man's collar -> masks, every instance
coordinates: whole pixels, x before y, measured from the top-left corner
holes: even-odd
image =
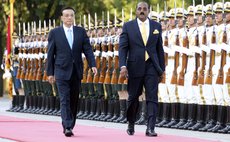
[[[149,19],[147,18],[143,23],[138,17],[137,20],[138,24],[145,23],[143,24],[148,24],[149,23]]]
[[[66,32],[68,29],[69,29],[73,30],[73,26],[69,27],[71,28],[66,27],[63,23],[63,27]]]

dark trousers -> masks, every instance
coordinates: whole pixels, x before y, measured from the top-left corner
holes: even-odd
[[[79,96],[79,92],[81,83],[81,81],[82,80],[78,79],[75,69],[73,69],[72,74],[70,80],[58,80],[57,78],[56,82],[59,94],[60,100],[61,114],[63,129],[73,129],[75,125],[77,110]]]
[[[158,109],[158,97],[157,92],[158,94],[158,88],[159,76],[158,76],[154,67],[150,61],[147,61],[146,63],[145,74],[143,77],[131,78],[128,79],[128,95],[129,93],[128,99],[127,118],[127,119],[129,123],[135,123],[136,119],[136,115],[138,110],[139,104],[138,97],[142,94],[143,88],[144,86],[145,90],[146,99],[147,113],[147,127],[154,130],[156,121],[156,117]]]

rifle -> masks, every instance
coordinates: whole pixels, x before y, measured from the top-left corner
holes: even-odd
[[[96,68],[99,69],[100,67],[100,56],[96,56],[95,59],[96,57],[95,61],[96,59]],[[93,82],[94,83],[98,83],[99,81],[99,74],[95,74],[97,75],[94,75]],[[95,46],[96,52],[100,52],[100,48],[101,48],[99,43],[97,42]],[[89,74],[88,73],[88,75],[89,75]]]
[[[31,80],[32,82],[33,78],[33,71],[35,67],[34,68],[35,62],[35,57],[34,59],[35,51],[35,47],[31,47],[31,52],[30,57],[31,55],[30,60],[30,69],[28,75],[28,80]]]
[[[200,66],[200,54],[199,53],[195,53],[195,69],[193,73],[192,85],[195,86],[199,85],[198,84],[198,69]],[[198,47],[199,45],[199,39],[198,30],[195,38],[195,46]]]
[[[222,49],[221,52],[221,62],[217,78],[216,83],[217,84],[223,84],[224,82],[224,73],[223,69],[226,63],[227,52],[226,51]],[[224,22],[225,27],[223,32],[222,43],[228,44],[227,43],[227,36],[226,27],[226,23],[224,11],[224,2],[223,5],[223,9],[222,7],[223,11],[222,16],[223,16]]]
[[[175,51],[174,60],[174,66],[173,73],[171,79],[171,84],[177,84],[177,69],[179,65],[179,52],[177,51]],[[179,37],[178,24],[176,18],[176,1],[174,1],[174,7],[175,15],[174,17],[176,25],[177,31],[176,37],[175,40],[175,45],[178,46],[180,45]]]
[[[43,49],[44,53],[44,58],[43,62],[44,66],[44,70],[42,80],[43,82],[47,82],[48,80],[47,71],[46,73],[47,65],[47,54],[48,48],[46,45]],[[44,39],[45,39],[46,42],[47,40],[47,36],[46,34]]]
[[[26,50],[28,50],[27,59],[26,63],[27,61],[27,66],[25,74],[25,80],[30,80],[29,75],[31,68],[31,60],[32,48],[27,47],[30,48]],[[28,46],[29,46],[29,45],[28,44]]]
[[[108,49],[107,44],[104,43],[106,42],[102,42],[102,46],[101,44],[102,48],[102,52],[101,61],[101,67],[99,79],[99,83],[102,83],[103,84],[105,79],[106,67],[106,54],[108,53],[106,53]]]
[[[210,59],[209,66],[206,77],[205,82],[205,84],[212,84],[212,75],[213,77],[212,69],[213,65],[214,67],[215,61],[215,50],[211,49],[210,54]],[[214,43],[212,44],[216,43],[216,37],[214,29],[213,31],[211,41],[211,43]]]
[[[39,54],[38,67],[36,75],[37,73],[36,78],[36,80],[42,80],[42,73],[43,59],[43,46],[42,48],[43,44],[42,43],[44,42],[45,38],[41,39],[40,37],[40,41],[38,42],[40,42],[39,49]]]
[[[88,63],[86,58],[84,56],[83,63],[84,67],[83,72],[83,76],[82,83],[87,83],[87,72],[89,68],[88,67]]]
[[[226,51],[222,49],[221,52],[221,62],[220,67],[218,72],[217,81],[216,79],[216,84],[223,84],[224,82],[224,71],[223,70],[224,66],[226,63],[227,52]],[[226,27],[225,25],[225,29],[223,33],[222,43],[228,44],[227,43],[227,36]],[[227,78],[226,79],[227,81]]]
[[[168,33],[166,33],[165,37],[164,37],[164,45],[165,47],[168,47],[168,35],[167,35]],[[168,65],[168,53],[164,53],[165,66],[167,66]],[[162,80],[161,83],[165,83],[166,82],[166,75],[164,71],[163,75],[162,75]],[[167,32],[167,31],[166,31]]]
[[[35,47],[34,51],[35,55],[34,62],[33,75],[33,80],[36,80],[37,76],[38,69],[39,67],[39,63],[38,65],[40,57],[39,56],[39,51],[40,47]]]
[[[201,67],[199,71],[198,81],[198,85],[199,84],[203,85],[204,83],[205,69],[206,63],[206,59],[207,53],[204,51],[202,51],[202,60],[201,64],[202,62]],[[206,30],[206,26],[204,32],[204,33],[202,37],[202,44],[206,46],[207,44],[207,39]]]
[[[23,57],[24,55],[22,62],[22,73],[20,73],[20,77],[19,78],[23,80],[25,79],[25,75],[27,68],[26,70],[27,66],[26,64],[27,62],[25,56],[27,54],[27,50],[25,46],[23,48]],[[25,44],[24,43],[24,45],[25,45]]]
[[[184,76],[186,72],[187,67],[188,57],[184,52],[182,55],[182,66],[181,70],[179,74],[178,83],[177,81],[178,85],[184,86]],[[186,35],[183,39],[183,48],[188,48],[188,44],[189,45],[188,43],[189,42],[188,39],[187,33]]]
[[[19,65],[17,70],[17,74],[16,78],[19,79],[20,79],[21,74],[22,70],[22,59],[21,55],[23,54],[22,47],[19,47],[19,56],[20,54],[19,59]]]
[[[177,69],[179,65],[179,52],[177,51],[175,51],[174,60],[174,66],[173,73],[171,79],[171,84],[177,84]],[[176,38],[176,46],[179,46],[179,36],[177,33]]]
[[[181,70],[179,74],[179,78],[177,84],[178,82],[178,85],[184,86],[184,76],[186,72],[187,68],[188,57],[184,52],[182,55],[182,66]],[[187,34],[186,29],[186,22],[184,18],[184,0],[183,1],[183,22],[185,34],[186,34],[184,38],[183,36],[183,48],[188,48],[189,43]]]
[[[113,44],[112,46],[111,39],[108,43],[108,56],[109,54],[108,58],[107,63],[108,61],[108,66],[105,77],[104,83],[106,84],[110,84],[111,82],[111,73],[112,65],[113,57],[112,53],[113,51]]]
[[[111,84],[117,84],[118,82],[118,81],[117,73],[119,69],[118,62],[119,64],[118,51],[119,46],[117,42],[114,44],[114,68],[112,74],[111,80]],[[119,84],[123,84],[122,80],[124,80],[120,77],[122,76],[119,76]]]
[[[168,47],[168,33],[167,26],[166,28],[166,34],[164,38],[164,46],[167,47]],[[164,22],[165,26],[167,25],[166,14],[166,1],[164,0]],[[169,65],[168,64],[168,53],[165,52],[164,54],[165,66]],[[166,81],[166,76],[165,71],[162,76],[162,78],[161,83],[165,83]]]
[[[229,84],[230,82],[230,68],[229,68],[227,73],[226,74],[226,78],[225,83]]]
[[[214,67],[215,61],[215,50],[211,49],[210,54],[210,59],[209,66],[206,77],[205,82],[207,84],[212,84],[212,75],[213,77],[212,69],[213,65]],[[216,43],[216,39],[215,28],[215,18],[213,10],[213,2],[214,4],[213,0],[212,1],[212,12],[213,28],[211,40],[211,43],[214,44]]]

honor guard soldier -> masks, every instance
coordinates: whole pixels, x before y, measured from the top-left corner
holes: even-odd
[[[227,108],[224,101],[224,75],[225,77],[224,70],[223,70],[226,63],[226,52],[220,48],[219,48],[224,41],[225,44],[227,40],[226,38],[227,32],[225,26],[226,26],[223,19],[224,19],[223,15],[224,11],[224,4],[220,2],[216,2],[218,3],[215,3],[214,7],[216,22],[217,26],[216,27],[216,46],[214,49],[216,53],[215,61],[215,65],[213,67],[213,88],[215,96],[217,111],[216,113],[217,117],[217,122],[215,126],[216,127],[211,128],[206,131],[211,132],[216,132],[219,130],[223,129],[225,125],[226,112],[226,108]]]
[[[224,6],[224,14],[225,18],[224,20],[225,26],[224,30],[226,30],[226,42],[224,42],[221,44],[225,46],[222,46],[222,50],[225,50],[226,54],[227,52],[227,57],[226,64],[224,68],[224,72],[226,72],[225,76],[224,77],[224,92],[223,90],[224,95],[224,99],[227,111],[226,114],[226,126],[222,130],[218,130],[218,132],[223,133],[230,133],[230,95],[229,97],[230,89],[230,55],[229,57],[230,49],[230,2],[226,2]]]
[[[160,124],[161,122],[166,121],[169,119],[168,116],[168,108],[170,101],[169,95],[167,90],[166,81],[166,75],[165,73],[161,83],[159,83],[159,91],[158,96],[159,100],[159,104],[158,119],[157,119],[158,121],[156,125]],[[169,48],[168,41],[169,43],[168,34],[168,28],[169,24],[168,23],[168,19],[169,13],[165,11],[160,12],[160,17],[159,17],[162,28],[162,33],[163,45],[165,57],[165,65],[168,66],[168,60]]]
[[[207,44],[206,42],[207,51],[206,49],[207,55],[206,66],[205,79],[203,91],[203,95],[206,103],[205,111],[206,125],[202,128],[199,129],[199,131],[206,131],[209,129],[214,127],[216,123],[217,109],[215,98],[215,94],[214,93],[212,84],[215,83],[211,80],[213,79],[212,70],[213,65],[214,67],[215,50],[216,46],[212,46],[216,44],[216,27],[214,17],[214,13],[212,8],[213,8],[212,4],[208,4],[207,6],[206,4],[206,14],[205,12],[206,17],[205,21],[206,25],[206,29],[205,32],[207,36]]]

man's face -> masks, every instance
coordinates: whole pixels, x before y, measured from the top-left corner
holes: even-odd
[[[216,13],[215,18],[217,23],[218,23],[222,22],[223,18],[222,19],[222,14],[223,13],[220,12]]]
[[[212,15],[206,15],[206,22],[208,26],[211,26],[213,24]]]
[[[161,23],[162,29],[162,30],[166,30],[168,22],[168,20],[164,21],[163,19],[160,23]]]
[[[190,26],[194,24],[194,16],[192,15],[188,15],[187,22],[188,20],[188,23]]]
[[[199,24],[203,23],[202,14],[196,14],[197,20],[198,25]]]
[[[172,27],[176,26],[175,25],[175,19],[173,18],[169,18],[169,25]]]
[[[178,21],[178,25],[179,27],[183,27],[183,17],[177,17]]]
[[[143,22],[147,19],[149,12],[148,6],[147,3],[143,2],[139,2],[141,3],[138,3],[136,10],[136,14],[137,18],[138,18]]]
[[[68,27],[70,27],[72,24],[73,26],[74,20],[75,15],[73,10],[71,9],[67,9],[63,11],[62,14],[61,19],[64,25]]]

